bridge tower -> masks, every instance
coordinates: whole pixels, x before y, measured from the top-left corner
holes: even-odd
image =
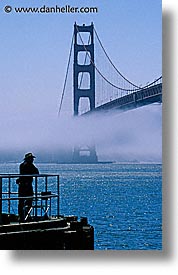
[[[89,105],[91,111],[95,108],[95,69],[93,65],[94,61],[94,41],[93,22],[91,25],[87,26],[84,25],[80,26],[75,23],[74,26],[74,53],[73,76],[73,85],[74,107],[74,116],[78,116],[79,112],[79,104],[80,98],[89,98]],[[95,145],[89,145],[84,149],[80,146],[75,146],[73,154],[73,162],[97,163],[98,159],[96,154]],[[84,74],[84,73],[88,75],[89,84],[85,88],[85,86],[81,88],[80,85],[79,74]],[[80,52],[85,52],[88,56],[90,60],[89,64],[79,64],[79,56]],[[88,44],[85,43],[82,38],[84,33],[88,33],[89,37]],[[82,155],[83,152],[87,152],[87,155]]]
[[[73,73],[73,77],[74,99],[74,116],[78,115],[78,111],[79,103],[80,98],[85,97],[89,98],[90,106],[90,110],[94,109],[95,107],[95,69],[92,63],[93,62],[94,64],[94,42],[93,27],[93,23],[89,26],[78,26],[75,22],[74,29],[74,58]],[[79,83],[79,74],[82,73],[88,73],[90,82],[88,86],[90,86],[89,87],[81,89]],[[81,52],[85,52],[89,56],[92,61],[89,65],[82,64],[82,65],[78,63],[79,57],[79,53]],[[82,39],[82,34],[80,33],[89,33],[90,35],[90,44],[83,44],[83,39],[79,45],[78,43],[81,37]]]

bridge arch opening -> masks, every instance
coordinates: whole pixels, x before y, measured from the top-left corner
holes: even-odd
[[[90,89],[90,82],[91,84],[90,73],[88,72],[79,72],[78,77],[78,89],[82,89],[86,90]]]
[[[80,45],[84,45],[82,44],[86,45],[90,45],[91,43],[91,36],[90,32],[78,32],[77,35],[77,44]]]
[[[89,148],[83,147],[81,148],[80,149],[79,156],[82,157],[90,157],[91,156],[91,152],[90,152]]]
[[[90,65],[91,61],[91,55],[89,51],[85,52],[86,51],[80,51],[78,52],[77,61],[79,65]]]
[[[79,100],[79,114],[82,114],[90,110],[90,102],[88,97],[81,97]]]

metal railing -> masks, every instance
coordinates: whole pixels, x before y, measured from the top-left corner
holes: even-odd
[[[33,199],[34,215],[36,218],[38,215],[38,202],[45,199],[49,198],[50,200],[50,206],[51,204],[51,200],[53,200],[52,207],[54,208],[53,211],[53,215],[59,217],[60,198],[59,181],[59,175],[55,174],[39,174],[31,175],[11,174],[0,174],[0,215],[4,212],[8,214],[12,214],[12,210],[17,212],[18,208],[17,204],[20,198],[21,199]],[[34,178],[33,183],[33,192],[34,192],[33,196],[25,197],[19,197],[18,190],[18,184],[16,184],[16,180],[22,176],[25,177],[32,177]],[[45,197],[44,193],[48,193],[49,194]],[[14,207],[14,202],[16,202],[16,204]]]

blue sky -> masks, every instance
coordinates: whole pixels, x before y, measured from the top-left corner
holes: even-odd
[[[10,0],[9,1],[1,0],[0,5],[0,78],[0,91],[1,95],[0,108],[0,122],[4,131],[9,135],[12,123],[14,127],[14,133],[17,134],[15,125],[20,125],[20,121],[27,119],[30,127],[30,119],[38,120],[43,119],[48,121],[48,118],[56,118],[65,75],[67,62],[73,29],[73,25],[75,21],[79,24],[89,24],[93,22],[107,52],[114,63],[127,78],[135,83],[145,85],[148,81],[150,82],[162,74],[162,12],[160,0],[123,0],[81,1],[77,0],[73,1],[52,1],[30,1],[24,0],[20,1]],[[9,5],[13,7],[39,7],[45,5],[51,7],[57,5],[61,7],[67,5],[78,7],[86,6],[98,8],[98,14],[19,14],[12,12],[8,14],[3,11],[4,6]],[[158,112],[159,114],[158,123],[159,127],[161,107]]]

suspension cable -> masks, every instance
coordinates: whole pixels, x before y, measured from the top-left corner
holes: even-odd
[[[96,66],[92,59],[91,58],[87,50],[82,38],[77,26],[76,27],[79,34],[80,39],[87,54],[90,60],[90,61],[96,70],[105,81],[109,84],[115,88],[120,89],[118,90],[129,91],[135,91],[135,89],[130,90],[119,87],[109,81],[100,71]]]
[[[141,88],[130,81],[125,77],[121,73],[116,67],[113,63],[109,56],[108,55],[99,37],[97,33],[95,28],[94,27],[94,31],[101,47],[103,50],[107,58],[118,74],[126,81],[133,86],[140,89]]]
[[[59,116],[62,108],[62,105],[64,97],[65,90],[67,81],[68,74],[70,62],[71,59],[72,49],[74,37],[74,34],[73,34],[70,48],[69,57],[67,67],[65,78],[63,88],[61,99],[59,108],[58,112],[58,116]]]
[[[162,76],[159,77],[152,82],[145,86],[139,89],[142,90],[151,86],[155,83],[162,79]]]
[[[147,88],[155,83],[162,78],[162,76],[156,79],[156,80],[149,84],[143,87],[139,87],[138,85],[138,88],[132,89],[127,89],[120,87],[117,86],[109,81],[100,71],[96,66],[92,59],[91,58],[87,50],[82,38],[77,26],[76,27],[79,34],[80,39],[87,54],[90,60],[90,61],[96,70],[105,81],[113,87],[119,90],[123,91],[132,92],[145,89],[146,88]]]
[[[113,63],[109,56],[108,55],[98,35],[95,28],[94,27],[94,31],[98,40],[100,45],[109,61],[114,68],[121,77],[130,84],[135,87],[139,89],[140,90],[147,88],[155,83],[161,79],[162,79],[162,76],[161,76],[152,82],[147,85],[143,87],[142,88],[136,85],[130,81],[125,77],[121,73],[116,67]],[[127,91],[129,91],[128,89]]]

